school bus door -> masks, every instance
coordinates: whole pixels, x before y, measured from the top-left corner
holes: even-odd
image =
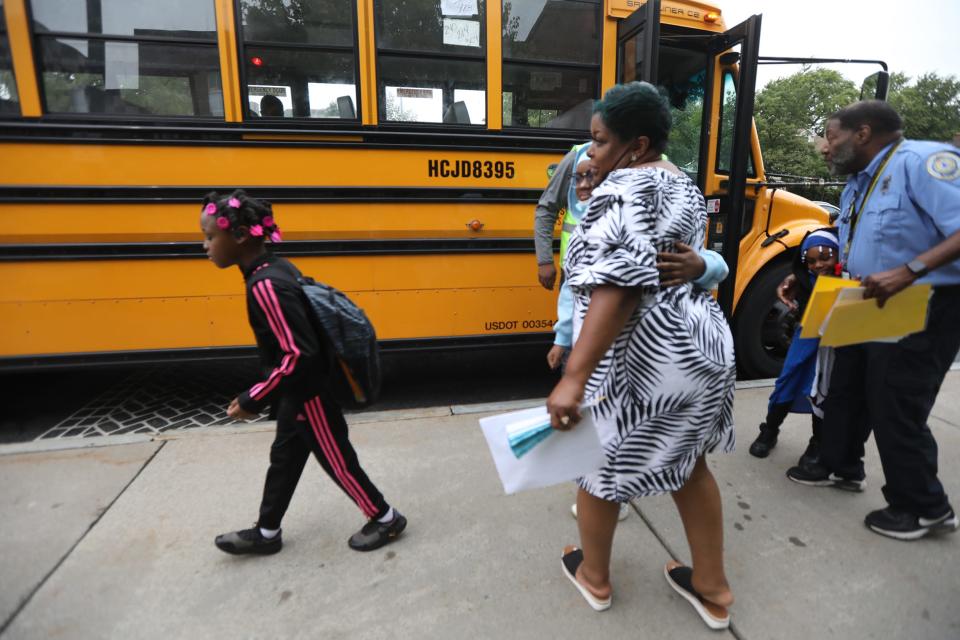
[[[756,15],[723,33],[710,37],[706,44],[708,56],[706,105],[713,105],[724,99],[723,88],[716,92],[712,90],[717,70],[723,66],[730,67],[739,59],[739,70],[734,76],[737,83],[735,114],[730,145],[710,144],[710,136],[720,137],[719,126],[704,126],[700,148],[714,150],[700,168],[698,185],[706,198],[719,200],[719,207],[709,212],[708,246],[722,254],[730,269],[730,275],[720,286],[718,300],[728,319],[732,316],[740,237],[746,200],[747,178],[751,155],[752,117],[760,31],[761,16]],[[617,81],[621,83],[637,80],[657,84],[660,40],[660,0],[648,0],[644,5],[618,24],[617,49]],[[721,190],[715,194],[708,186],[712,181],[706,178],[720,166],[716,155],[722,152],[730,156],[723,159],[722,165],[729,168],[729,176],[720,183]],[[712,123],[720,124],[715,118],[718,108],[705,109]]]
[[[724,69],[730,69],[739,61],[739,67],[730,74],[735,84],[736,94],[735,110],[731,117],[716,118],[716,130],[712,126],[704,128],[704,136],[713,135],[714,140],[708,146],[714,153],[708,154],[706,166],[701,170],[701,189],[708,200],[718,200],[718,206],[709,209],[708,246],[721,253],[729,268],[730,275],[719,286],[718,302],[728,318],[732,318],[741,238],[743,234],[744,213],[747,203],[747,179],[750,168],[757,169],[752,160],[753,109],[761,23],[761,15],[755,15],[742,23],[710,39],[708,46],[709,55],[707,87],[710,91],[711,119],[731,105],[723,104],[728,95],[724,90]],[[719,172],[720,166],[727,169],[727,178],[718,182],[707,179],[708,174]],[[728,137],[721,127],[733,124],[732,136]],[[720,145],[721,140],[729,140],[729,145]],[[720,83],[715,81],[716,73],[720,73]],[[713,183],[720,188],[714,193]]]

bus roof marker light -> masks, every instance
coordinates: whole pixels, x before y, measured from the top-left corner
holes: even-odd
[[[250,58],[250,61],[254,66],[259,67],[263,66],[264,62],[262,58],[259,56],[254,56]]]
[[[720,18],[720,14],[717,12],[709,12],[704,15],[704,21],[708,23],[716,23]]]

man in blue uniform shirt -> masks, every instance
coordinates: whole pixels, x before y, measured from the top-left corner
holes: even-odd
[[[960,348],[960,150],[948,144],[903,139],[901,117],[884,101],[863,101],[840,110],[828,120],[824,156],[834,175],[848,175],[848,183],[841,197],[840,250],[844,272],[864,283],[866,297],[875,298],[879,306],[908,286],[918,282],[933,284],[926,329],[894,343],[866,343],[837,349],[825,410],[822,464],[793,467],[787,474],[790,479],[803,484],[862,491],[864,486],[863,445],[872,427],[886,482],[882,490],[889,507],[869,513],[864,522],[874,532],[904,541],[958,529],[958,519],[937,476],[937,444],[926,422],[942,382]]]

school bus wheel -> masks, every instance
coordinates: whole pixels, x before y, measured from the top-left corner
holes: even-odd
[[[776,262],[760,273],[744,294],[734,318],[734,338],[737,363],[740,376],[747,379],[774,378],[779,375],[796,323],[796,316],[777,299],[776,291],[778,286],[791,271],[790,259],[786,258]]]

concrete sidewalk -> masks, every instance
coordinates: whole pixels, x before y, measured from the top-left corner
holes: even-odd
[[[711,633],[662,579],[662,565],[671,557],[689,560],[680,522],[669,497],[642,500],[618,530],[613,557],[614,605],[608,612],[593,613],[559,572],[561,547],[578,539],[569,510],[575,487],[567,485],[505,497],[476,420],[482,415],[464,407],[355,415],[351,434],[367,472],[411,522],[400,542],[365,555],[348,550],[346,539],[363,521],[357,509],[310,462],[284,525],[285,550],[269,558],[236,558],[221,553],[211,544],[216,533],[248,526],[255,519],[272,433],[259,426],[189,433],[165,439],[83,449],[9,453],[25,447],[0,449],[0,537],[5,543],[0,554],[0,625],[2,638],[525,638],[804,638],[960,638],[960,534],[905,544],[871,534],[861,523],[867,511],[882,506],[882,476],[873,443],[868,444],[868,490],[864,495],[802,487],[786,480],[784,472],[801,454],[810,431],[808,417],[790,416],[777,449],[767,460],[755,460],[745,452],[765,411],[769,387],[737,391],[738,451],[710,457],[724,497],[728,573],[737,598],[731,632]],[[955,497],[960,491],[960,372],[949,374],[929,424],[940,441],[941,479]]]

